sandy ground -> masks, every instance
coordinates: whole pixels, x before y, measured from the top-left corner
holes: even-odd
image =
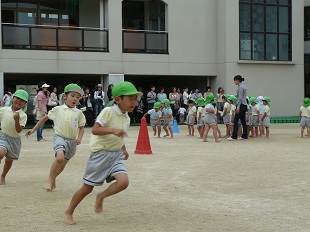
[[[272,124],[270,139],[252,139],[241,141],[215,143],[212,136],[207,144],[198,139],[187,137],[187,126],[179,126],[180,134],[176,134],[174,140],[166,138],[154,138],[149,127],[150,137],[153,155],[134,155],[139,127],[131,127],[126,142],[130,157],[126,164],[129,173],[130,183],[128,189],[105,200],[103,214],[94,214],[93,209],[96,194],[108,185],[98,187],[77,207],[74,217],[78,224],[71,226],[63,224],[63,212],[69,203],[73,194],[82,184],[82,177],[89,153],[88,144],[90,136],[90,128],[86,129],[82,144],[78,148],[77,153],[57,180],[57,189],[50,193],[41,188],[47,178],[53,159],[52,141],[53,129],[45,129],[43,133],[48,142],[36,143],[34,135],[28,139],[23,137],[23,146],[20,160],[15,162],[7,178],[7,186],[0,186],[0,231],[107,231],[111,232],[134,231],[277,231],[310,231],[310,180],[310,154],[309,150],[310,138],[299,139],[300,129],[299,124]],[[224,126],[220,126],[224,135]]]

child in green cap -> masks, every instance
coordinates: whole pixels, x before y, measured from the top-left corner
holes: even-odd
[[[73,196],[69,206],[64,213],[64,222],[71,225],[75,223],[73,216],[74,211],[80,202],[92,191],[95,186],[101,186],[105,181],[109,183],[115,180],[108,188],[97,195],[94,209],[95,213],[100,213],[103,209],[103,200],[108,197],[126,189],[129,183],[127,172],[124,162],[129,156],[125,146],[124,136],[126,136],[126,132],[130,124],[130,119],[127,113],[133,111],[136,105],[137,94],[142,94],[137,91],[134,85],[129,82],[119,82],[112,88],[112,95],[115,103],[113,106],[104,108],[99,114],[93,127],[89,145],[91,150],[89,158],[83,179],[84,183],[82,186]]]
[[[162,113],[160,109],[161,108],[161,104],[160,102],[156,102],[155,104],[154,102],[154,108],[145,113],[143,117],[144,118],[148,115],[150,115],[150,123],[153,129],[154,135],[155,137],[158,129],[158,138],[160,138],[161,131],[161,127],[160,122],[162,115]],[[156,129],[157,127],[157,131]]]
[[[305,127],[307,129],[308,139],[310,136],[310,99],[308,98],[304,98],[303,104],[300,108],[299,116],[300,118],[301,134],[301,138],[303,138],[304,132]]]
[[[84,132],[84,126],[86,122],[85,116],[82,111],[76,108],[80,98],[84,93],[82,89],[76,84],[70,84],[65,87],[63,97],[65,101],[65,104],[55,107],[50,110],[47,115],[43,116],[32,129],[27,131],[25,135],[28,137],[38,129],[42,125],[49,119],[53,121],[54,123],[55,134],[53,138],[53,147],[55,151],[55,159],[51,167],[49,175],[48,182],[43,188],[48,191],[53,191],[56,187],[56,178],[64,169],[70,159],[75,155],[76,151],[76,146],[80,145]]]
[[[6,184],[6,176],[10,169],[14,160],[18,160],[20,154],[21,148],[21,142],[20,133],[26,124],[27,120],[27,115],[22,109],[26,107],[28,100],[29,95],[26,91],[19,89],[14,94],[9,107],[0,107],[0,122],[1,126],[0,139],[0,164],[2,159],[6,156],[2,174],[0,182],[1,186]]]
[[[203,138],[204,128],[204,122],[205,112],[204,108],[205,104],[204,98],[198,98],[197,101],[197,107],[198,105],[197,114],[197,128],[199,135],[199,137],[197,138],[201,139]]]
[[[266,97],[263,97],[262,102],[263,100],[264,110],[261,120],[263,123],[264,128],[265,126],[266,132],[265,138],[268,139],[269,139],[269,135],[270,119],[270,106],[269,108],[270,102],[270,98],[268,96],[264,96]]]
[[[164,123],[163,121],[164,126],[163,128],[166,133],[167,134],[163,136],[165,137],[169,136],[169,131],[172,139],[173,139],[173,133],[172,129],[173,121],[173,112],[170,105],[170,101],[168,99],[164,99],[162,103],[163,103],[162,113],[162,117],[160,118],[164,119]]]

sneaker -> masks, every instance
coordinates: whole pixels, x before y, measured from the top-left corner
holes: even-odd
[[[227,140],[230,141],[236,141],[238,139],[233,139],[232,137],[228,137]]]
[[[244,140],[244,138],[242,137],[238,137],[237,140]]]

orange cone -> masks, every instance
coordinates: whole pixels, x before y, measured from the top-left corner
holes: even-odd
[[[150,143],[147,126],[146,120],[147,119],[143,117],[141,120],[141,121],[138,138],[135,152],[133,153],[138,154],[152,154]]]

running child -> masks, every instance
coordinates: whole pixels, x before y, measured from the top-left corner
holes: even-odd
[[[304,98],[303,104],[304,105],[300,107],[299,117],[300,117],[301,134],[301,138],[303,138],[304,134],[304,130],[305,128],[307,129],[308,139],[310,136],[310,99],[308,98]]]
[[[20,134],[22,130],[25,126],[27,122],[27,114],[23,111],[26,111],[29,95],[26,91],[19,89],[13,95],[8,107],[0,107],[0,122],[1,126],[0,139],[0,164],[5,155],[6,158],[4,164],[0,182],[1,185],[6,185],[6,176],[12,166],[14,160],[18,160],[20,153],[22,144]]]
[[[270,98],[267,96],[266,96],[262,99],[264,106],[264,112],[261,120],[263,123],[263,125],[266,130],[266,134],[265,138],[268,139],[269,139],[269,135],[270,119]]]
[[[103,203],[104,199],[120,192],[124,190],[128,187],[129,181],[124,161],[128,159],[129,155],[126,149],[124,137],[130,124],[130,119],[127,113],[133,111],[136,104],[137,95],[142,93],[138,92],[133,84],[129,82],[119,82],[112,88],[112,94],[115,103],[113,106],[104,108],[98,116],[93,127],[89,145],[91,150],[91,151],[83,179],[84,182],[82,186],[72,197],[69,207],[65,210],[64,217],[64,222],[71,225],[75,223],[73,216],[74,211],[79,204],[87,195],[91,193],[94,187],[103,185],[104,181],[108,183],[116,180],[103,191],[97,194],[94,209],[95,213],[100,213],[103,209]]]
[[[173,123],[173,114],[172,110],[170,106],[170,101],[168,99],[164,99],[162,103],[163,103],[162,113],[162,117],[160,118],[164,119],[164,125],[163,129],[164,129],[166,133],[167,134],[163,136],[165,137],[169,136],[169,131],[172,139],[173,139],[173,133],[172,129]]]
[[[154,108],[145,113],[143,117],[144,118],[148,115],[150,115],[150,123],[153,129],[154,135],[155,136],[156,136],[156,132],[158,132],[158,138],[160,138],[161,130],[160,120],[162,116],[162,113],[160,109],[161,108],[161,104],[160,102],[156,102],[155,104],[154,102]]]
[[[195,103],[191,98],[188,102],[187,116],[186,123],[188,127],[188,136],[194,136],[194,126],[196,115],[196,110],[197,110],[195,105],[193,104]]]
[[[205,102],[204,98],[198,98],[197,101],[198,108],[197,111],[197,128],[199,135],[199,139],[201,139],[203,138],[204,128],[204,122],[205,112],[204,105],[205,107]]]
[[[203,142],[208,142],[207,140],[207,136],[210,129],[211,127],[213,131],[213,135],[215,139],[215,142],[219,142],[222,140],[219,140],[217,133],[216,121],[215,120],[214,116],[215,110],[213,104],[215,98],[214,97],[212,94],[210,94],[206,96],[205,116],[205,128],[203,136]]]
[[[185,117],[186,109],[184,104],[182,104],[178,111],[179,116],[179,120],[180,124],[184,124],[185,120]]]
[[[47,184],[42,188],[48,191],[53,191],[56,187],[56,177],[62,172],[69,161],[76,153],[76,146],[80,145],[84,132],[84,126],[86,122],[85,116],[82,111],[76,108],[79,103],[79,99],[84,93],[84,92],[79,85],[73,83],[65,86],[63,97],[65,101],[65,104],[55,107],[50,110],[47,115],[43,116],[32,129],[27,131],[25,135],[28,137],[38,129],[42,125],[49,119],[54,122],[54,126],[55,134],[53,138],[53,146],[55,153],[55,159],[51,167]]]

